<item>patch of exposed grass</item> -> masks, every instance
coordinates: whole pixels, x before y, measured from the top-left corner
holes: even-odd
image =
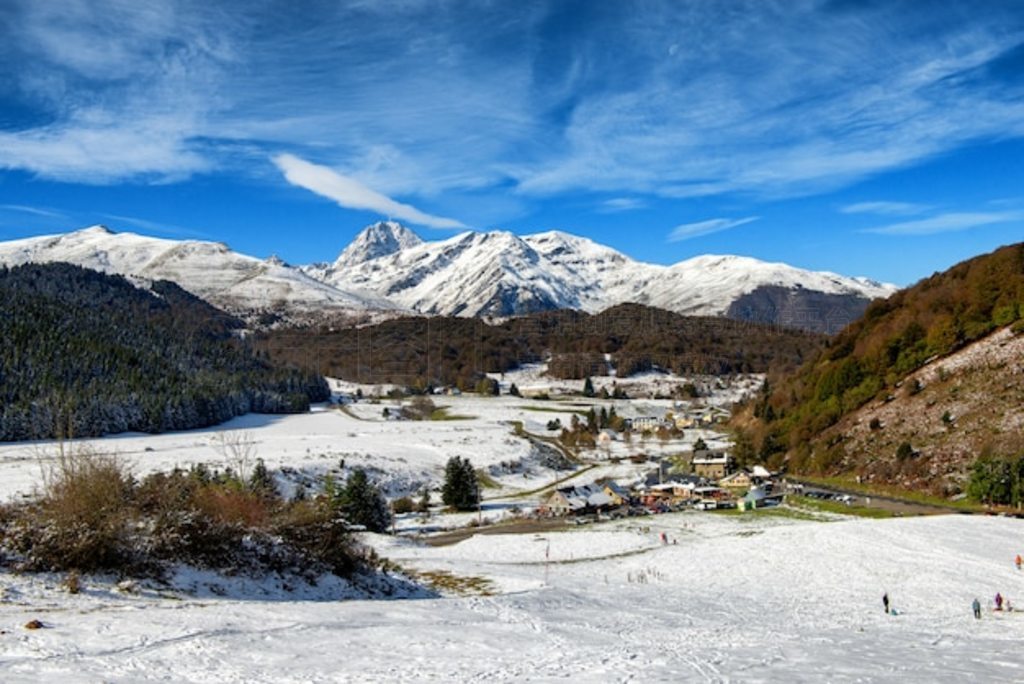
[[[477,418],[476,416],[455,414],[449,414],[449,407],[438,407],[432,411],[429,417],[429,420],[434,421],[448,421],[473,420]]]
[[[460,576],[447,571],[440,570],[430,571],[415,571],[409,572],[417,580],[435,591],[463,596],[492,596],[496,593],[493,583],[488,579],[477,576]]]
[[[492,489],[500,489],[502,485],[498,482],[484,469],[477,469],[476,472],[477,479],[482,487]]]
[[[572,408],[541,407],[525,405],[520,405],[515,408],[528,411],[563,414],[567,413],[572,414],[576,414],[581,416],[585,416],[588,414],[588,410]]]

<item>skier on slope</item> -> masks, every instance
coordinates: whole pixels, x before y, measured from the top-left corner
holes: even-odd
[[[1003,602],[1003,598],[1001,594],[997,592],[994,599],[995,605],[995,611],[1002,611]]]
[[[883,594],[882,599],[885,613],[888,614],[889,612],[890,603],[889,598],[887,592]]]
[[[972,603],[972,608],[975,619],[981,619],[981,605],[979,599],[975,598]]]

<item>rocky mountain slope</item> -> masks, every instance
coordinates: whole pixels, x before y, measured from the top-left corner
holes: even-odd
[[[820,446],[832,444],[830,458],[834,471],[856,473],[864,482],[894,484],[907,489],[951,496],[965,490],[969,468],[979,455],[1024,455],[1024,334],[1015,334],[1008,326],[948,356],[930,362],[906,378],[892,392],[857,409],[823,432],[814,442]]]
[[[772,377],[768,391],[736,420],[747,435],[743,442],[745,454],[780,465],[785,461],[793,472],[856,477],[951,495],[962,490],[970,465],[983,453],[1001,457],[1020,455],[1024,449],[1024,277],[1024,243],[1008,246],[958,264],[884,300],[873,301],[863,316],[830,340],[828,346],[794,373]]]
[[[382,222],[369,227],[331,264],[318,264],[304,268],[306,273],[344,290],[373,292],[401,307],[428,314],[500,317],[568,307],[593,313],[623,302],[639,303],[689,315],[727,315],[734,318],[787,325],[823,332],[835,332],[862,312],[870,299],[890,295],[896,288],[868,280],[801,270],[790,266],[737,256],[701,256],[669,266],[642,263],[587,239],[555,231],[523,236],[501,231],[462,233],[446,240],[424,242],[398,223]]]

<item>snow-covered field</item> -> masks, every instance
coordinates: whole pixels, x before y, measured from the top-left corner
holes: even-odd
[[[615,407],[622,416],[662,414],[674,403],[667,400],[620,401],[599,400],[537,401],[511,396],[487,397],[468,395],[432,397],[437,406],[446,408],[451,420],[417,421],[384,419],[384,409],[396,414],[401,403],[387,399],[349,404],[342,410],[324,405],[307,414],[280,416],[249,414],[213,428],[155,435],[127,434],[75,441],[93,451],[116,454],[125,460],[136,475],[202,462],[218,468],[234,464],[222,447],[222,434],[232,438],[244,437],[251,445],[251,459],[262,458],[270,469],[289,468],[294,474],[291,481],[310,480],[338,467],[343,459],[346,471],[362,466],[393,496],[416,493],[424,486],[438,487],[442,481],[444,465],[451,456],[469,458],[475,467],[487,469],[503,489],[484,493],[489,498],[501,493],[536,489],[570,473],[546,468],[536,443],[515,434],[514,423],[520,422],[528,433],[555,436],[545,425],[555,417],[568,426],[573,415],[595,406]],[[0,499],[30,493],[60,449],[54,442],[0,444]],[[721,435],[709,430],[687,430],[684,439],[665,442],[636,438],[630,447],[619,441],[580,455],[599,459],[641,452],[660,457],[686,451],[699,436],[712,445],[721,444]],[[605,473],[632,478],[637,470],[608,464],[590,475],[591,480]],[[333,385],[355,391],[341,382]]]
[[[1016,602],[1024,595],[1024,576],[1013,567],[1012,558],[1020,550],[1022,523],[1012,519],[959,516],[824,523],[761,517],[751,520],[690,512],[645,519],[646,529],[633,520],[540,535],[475,537],[453,546],[430,549],[402,539],[375,538],[379,550],[408,568],[482,579],[493,594],[418,600],[329,602],[120,594],[92,584],[76,597],[59,592],[55,581],[0,573],[0,669],[4,682],[69,681],[307,682],[534,681],[766,681],[903,682],[1022,681],[1024,665],[1019,646],[1024,634],[1024,612],[994,613],[987,607],[997,590]],[[977,595],[986,606],[981,621],[971,618],[970,601]],[[899,615],[883,615],[881,597],[887,590]],[[46,626],[31,632],[21,626],[35,618]],[[660,545],[661,530],[678,544]]]
[[[770,513],[731,515],[692,512],[622,520],[555,532],[473,536],[450,546],[428,547],[414,538],[367,535],[366,541],[416,580],[443,591],[403,592],[420,598],[370,600],[366,591],[324,577],[317,586],[287,586],[271,578],[222,577],[182,569],[171,587],[140,584],[133,593],[117,590],[116,579],[86,578],[83,593],[71,596],[60,589],[62,577],[0,573],[0,681],[369,682],[558,681],[585,678],[589,681],[1023,681],[1024,612],[993,612],[988,609],[997,590],[1024,609],[1024,576],[1011,562],[1024,548],[1022,521],[970,515],[882,520],[807,521]],[[397,495],[440,482],[446,459],[458,454],[489,470],[501,487],[488,490],[482,517],[495,519],[531,503],[514,493],[537,490],[569,473],[544,467],[536,442],[515,433],[514,422],[541,436],[553,416],[567,423],[581,402],[466,396],[434,398],[455,420],[417,422],[384,419],[396,403],[367,401],[295,416],[244,416],[216,429],[157,435],[126,435],[86,441],[93,450],[121,454],[138,474],[199,462],[228,465],[217,447],[220,432],[244,433],[268,466],[311,477],[345,464],[366,467]],[[8,499],[30,492],[55,450],[54,444],[0,445],[0,497]],[[467,524],[478,513],[430,517],[403,516],[398,528],[409,532]],[[628,481],[650,465],[604,462],[579,477],[589,482],[602,474]],[[615,403],[620,416],[643,415],[671,408],[670,400]],[[982,621],[972,619],[969,605],[976,596],[986,605]],[[881,598],[887,591],[899,615],[883,615]],[[677,448],[711,432],[689,429]],[[43,629],[25,630],[30,619],[42,621]]]

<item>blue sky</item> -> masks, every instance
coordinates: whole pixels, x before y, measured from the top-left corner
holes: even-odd
[[[300,263],[333,258],[364,225],[383,216],[402,220],[427,239],[445,238],[460,230],[501,228],[523,233],[560,229],[593,238],[640,259],[668,264],[701,253],[733,253],[906,284],[969,256],[1024,238],[1024,2],[915,2],[852,0],[446,2],[442,0],[291,2],[7,0],[0,7],[0,240],[60,232],[96,223],[157,236],[222,240],[242,252]]]

